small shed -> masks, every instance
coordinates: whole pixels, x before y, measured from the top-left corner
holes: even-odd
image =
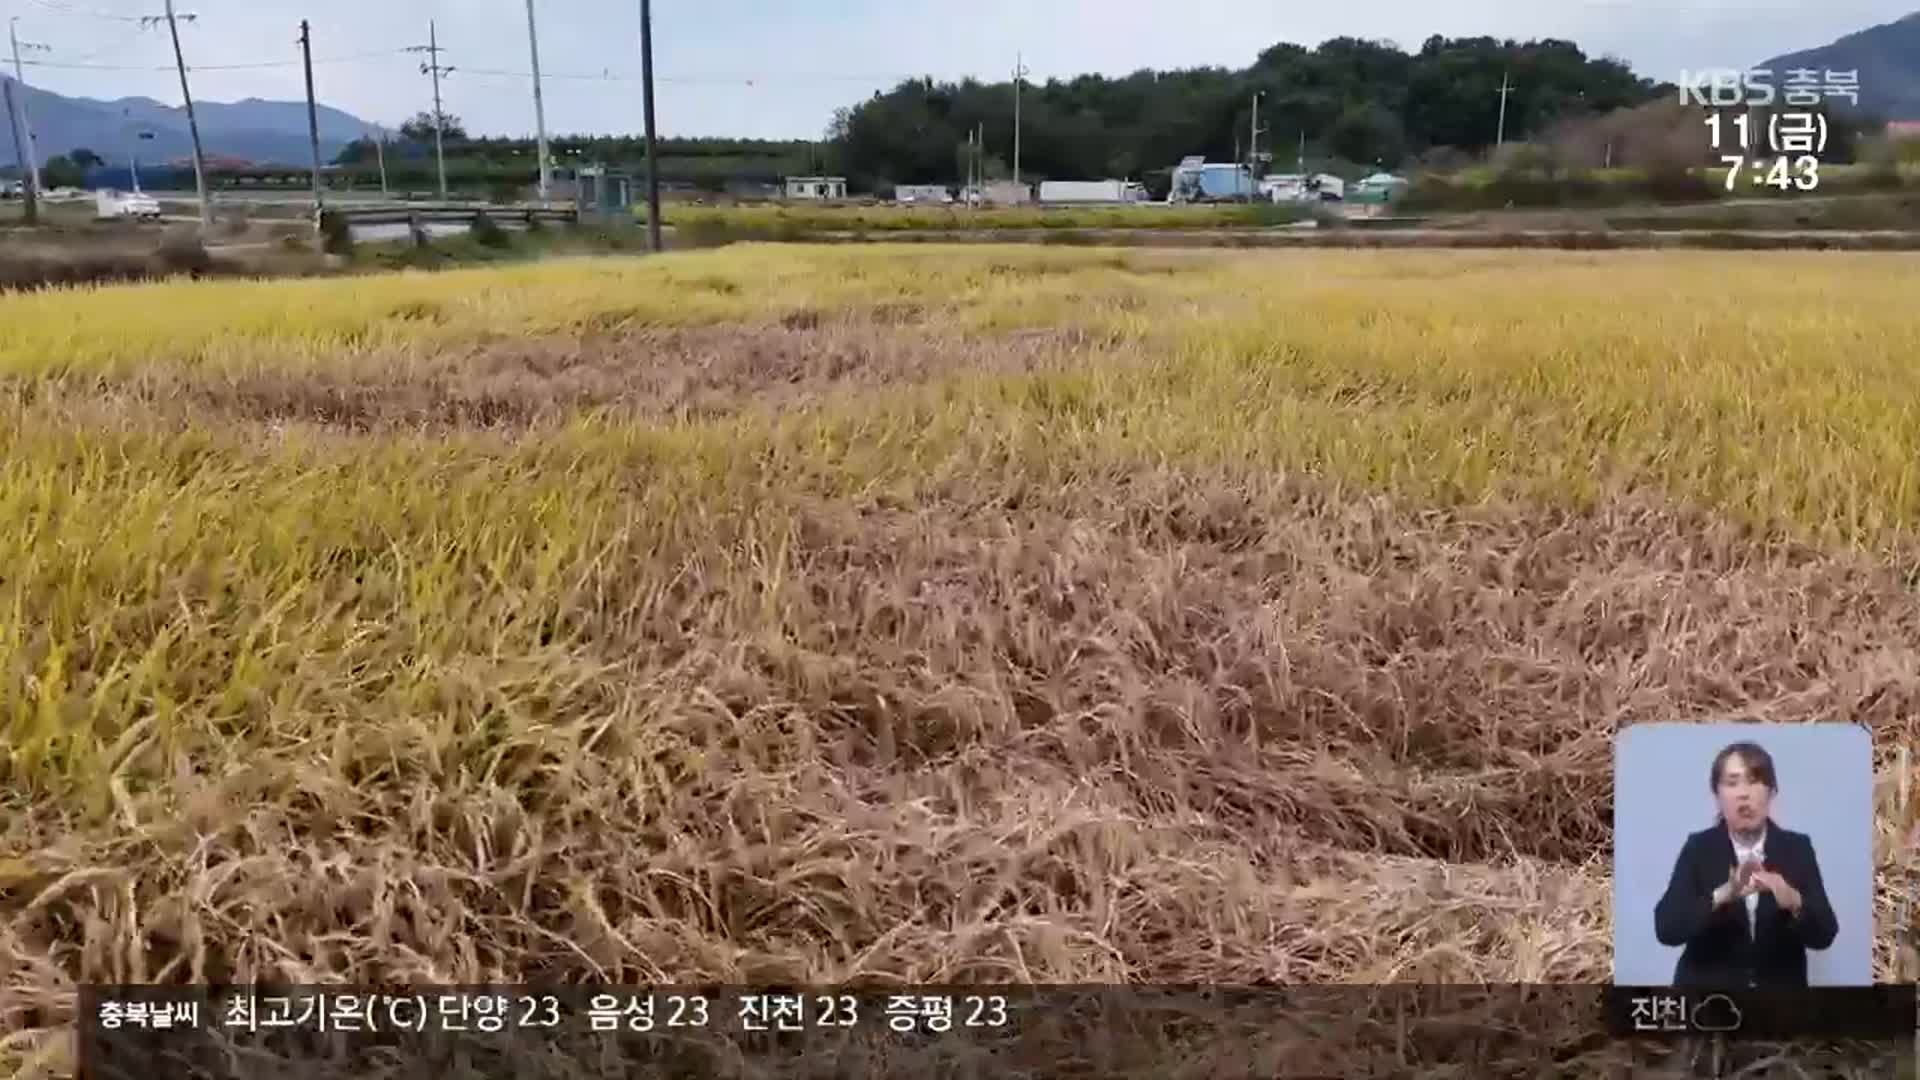
[[[845,199],[847,195],[847,181],[845,177],[822,176],[785,177],[785,197],[792,199],[813,199],[830,200]]]
[[[635,183],[629,174],[598,165],[580,167],[576,174],[576,205],[584,212],[594,212],[611,216],[627,212],[634,204]]]

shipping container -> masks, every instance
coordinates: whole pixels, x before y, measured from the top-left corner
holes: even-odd
[[[1144,201],[1147,193],[1141,184],[1124,180],[1108,179],[1096,181],[1045,181],[1039,185],[1039,202],[1045,205],[1088,204],[1125,204]]]

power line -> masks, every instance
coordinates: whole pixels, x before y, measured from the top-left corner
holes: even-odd
[[[35,5],[51,15],[66,17],[82,17],[102,20],[135,23],[146,23],[151,21],[152,16],[133,16],[90,9],[80,9],[59,0],[31,0]]]
[[[123,71],[172,71],[175,65],[124,65],[53,61],[23,60],[23,65],[62,69]],[[297,66],[303,62],[298,58],[231,64],[188,65],[188,72],[247,70]],[[409,50],[403,49],[386,49],[367,53],[327,58],[315,58],[312,62],[316,64],[354,63],[400,55]]]
[[[97,60],[103,56],[108,56],[109,52],[118,52],[146,35],[146,27],[134,27],[131,34],[88,52],[75,56],[74,61],[89,60]]]
[[[882,83],[925,80],[926,75],[903,73],[775,73],[754,75],[739,74],[655,75],[655,82],[692,85],[738,85],[816,83]],[[175,65],[103,64],[82,61],[128,44],[139,37],[138,31],[132,37],[97,51],[69,60],[22,60],[25,65],[58,69],[117,71],[172,71]],[[605,69],[598,73],[542,72],[540,78],[603,82],[641,82],[642,74]],[[297,58],[239,63],[188,65],[188,71],[254,70],[296,66],[303,62]],[[312,59],[314,64],[356,63],[396,56],[425,49],[396,48]],[[534,77],[530,71],[461,66],[461,73],[486,77],[525,79]],[[140,22],[136,17],[125,17],[127,21]]]
[[[303,62],[298,59],[232,64],[198,65],[189,69],[198,71],[229,70],[246,70],[297,65]],[[315,58],[311,63],[318,64],[359,62],[404,54],[410,50],[404,49],[386,49],[329,58]]]
[[[722,74],[677,76],[655,75],[654,82],[699,85],[725,85],[788,84],[808,82],[835,83],[880,83],[924,80],[924,75],[900,73],[883,74],[817,73],[774,73],[759,75]],[[562,79],[604,82],[638,82],[643,79],[640,73],[615,72],[611,69],[605,69],[599,74],[542,72],[542,79]],[[501,69],[461,67],[463,73],[490,77],[531,78],[531,72]]]

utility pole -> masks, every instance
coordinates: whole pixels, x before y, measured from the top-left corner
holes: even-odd
[[[1299,131],[1299,138],[1296,163],[1297,173],[1304,178],[1305,170],[1305,156],[1304,152],[1305,146],[1305,138],[1304,127]]]
[[[427,45],[410,47],[405,51],[426,54],[430,59],[421,65],[421,73],[432,75],[435,129],[435,147],[438,177],[439,200],[444,203],[449,199],[444,157],[444,132],[445,124],[440,87],[440,76],[453,72],[453,67],[440,65],[437,59],[441,50],[437,43],[437,24],[430,19],[430,39]]]
[[[986,193],[986,184],[990,181],[986,174],[985,127],[983,120],[976,125],[976,135],[975,144],[977,164],[976,171],[982,192],[982,206],[987,206]]]
[[[197,20],[197,13],[176,13],[173,0],[166,0],[164,14],[160,16],[148,16],[141,19],[142,26],[151,26],[164,20],[169,30],[190,130],[197,191],[200,203],[202,229],[210,228],[213,222],[212,200],[206,174],[203,150],[178,32],[178,21],[183,20],[193,22]]]
[[[134,195],[143,194],[138,171],[138,145],[141,140],[151,141],[155,137],[151,131],[141,131],[136,133],[134,149],[130,157],[130,169],[131,179]]]
[[[543,206],[550,205],[550,182],[549,147],[544,112],[539,52],[537,40],[534,0],[527,0],[526,4],[531,62],[531,68],[537,139],[537,149],[539,157],[538,182],[539,197]]]
[[[1021,92],[1023,79],[1028,72],[1021,60],[1021,53],[1016,53],[1016,65],[1014,71],[1014,130],[1013,153],[1013,175],[1016,182],[1021,181]]]
[[[26,159],[24,174],[29,177],[33,187],[37,192],[42,184],[37,149],[31,124],[20,50],[51,52],[50,47],[41,43],[23,42],[17,36],[18,16],[9,19],[9,28],[15,77],[21,88],[18,103],[20,123],[24,131]]]
[[[380,178],[382,198],[390,197],[390,191],[388,181],[388,176],[384,160],[384,132],[380,132],[374,140]]]
[[[4,94],[18,162],[23,178],[27,177],[25,144],[19,115],[15,108],[14,82],[0,77],[0,84],[4,84]],[[37,222],[37,197],[34,185],[29,182],[23,185],[23,207],[25,224],[32,225]]]
[[[977,145],[978,137],[977,128],[968,130],[967,153],[967,169],[969,180],[969,208],[978,209],[984,202],[984,192],[980,171],[979,154]]]
[[[318,139],[317,118],[310,45],[310,25],[304,18],[301,22],[299,43],[302,49],[312,158],[312,181],[316,224],[324,207],[321,158]]]
[[[154,137],[153,133],[132,120],[129,109],[122,109],[123,119],[122,134],[131,133],[132,137],[128,145],[130,176],[133,193],[137,195],[143,193],[138,170],[138,161],[139,145],[141,141],[151,141]]]
[[[1246,200],[1253,203],[1258,182],[1257,175],[1259,168],[1258,137],[1265,129],[1260,128],[1258,122],[1258,108],[1260,99],[1264,96],[1265,91],[1256,91],[1252,98],[1252,110],[1250,122],[1249,157],[1249,186]]]
[[[964,208],[971,209],[976,194],[973,181],[973,131],[969,128],[966,134],[966,147],[964,156],[962,202]]]
[[[651,0],[640,0],[643,101],[647,174],[646,179],[648,210],[648,234],[649,250],[657,254],[663,250],[656,149],[656,133],[652,55]]]
[[[1496,146],[1504,146],[1504,135],[1508,96],[1512,89],[1509,83],[1507,72],[1503,72],[1503,79],[1500,91],[1500,103]]]

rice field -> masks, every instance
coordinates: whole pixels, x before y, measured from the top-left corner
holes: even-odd
[[[1653,720],[1862,721],[1880,753],[1876,977],[1914,976],[1891,915],[1920,879],[1898,850],[1892,755],[1919,715],[1920,262],[1893,254],[1183,252],[997,247],[777,245],[424,274],[54,290],[0,300],[0,1065],[25,1076],[70,1069],[74,993],[81,982],[1170,983],[1601,982],[1610,978],[1610,762],[1619,726]],[[1547,1075],[1584,1036],[1525,1025],[1519,1063],[1431,1075]],[[1194,1065],[1194,1049],[1163,1033],[1140,1060]],[[1402,1037],[1399,1066],[1440,1070],[1442,1050]],[[1330,1076],[1342,1060],[1337,1026],[1318,1031]]]

